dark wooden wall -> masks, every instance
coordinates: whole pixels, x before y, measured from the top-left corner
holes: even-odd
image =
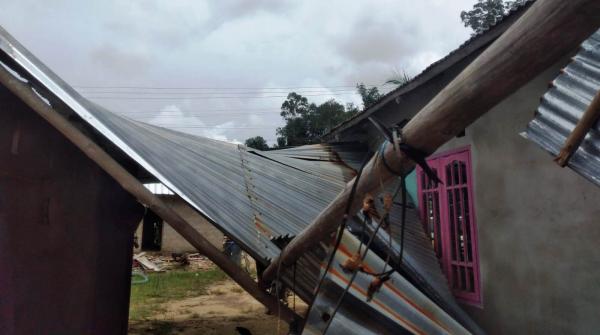
[[[113,180],[45,121],[0,86],[0,334],[10,335],[39,334],[126,334],[127,329],[133,232],[143,213],[143,208]]]

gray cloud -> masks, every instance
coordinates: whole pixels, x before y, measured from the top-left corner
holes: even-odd
[[[475,0],[352,0],[317,1],[237,0],[224,1],[194,0],[163,1],[159,0],[118,0],[88,1],[66,0],[49,1],[42,6],[32,0],[14,1],[0,0],[3,9],[0,13],[0,23],[64,79],[73,85],[94,86],[194,87],[215,88],[231,87],[254,88],[253,94],[242,94],[243,90],[195,91],[175,91],[177,95],[154,94],[146,95],[157,99],[119,99],[109,94],[110,99],[94,99],[110,109],[144,121],[166,124],[198,125],[181,130],[191,133],[231,140],[260,135],[274,143],[276,127],[282,123],[278,110],[288,90],[259,90],[276,87],[323,87],[320,94],[306,93],[312,101],[319,103],[333,97],[342,102],[360,102],[351,87],[358,82],[381,84],[399,69],[415,74],[463,42],[471,34],[459,21],[460,11],[471,6]],[[329,88],[340,85],[349,86],[348,91],[340,92]],[[95,96],[83,89],[84,96]],[[174,108],[181,113],[167,112]]]
[[[104,69],[123,76],[143,78],[147,71],[151,63],[150,59],[147,55],[117,48],[116,46],[109,44],[105,44],[92,50],[90,54],[90,59],[93,64]]]
[[[347,34],[341,38],[332,39],[332,44],[335,44],[340,54],[355,63],[359,65],[366,63],[378,63],[393,64],[399,60],[404,55],[410,54],[418,51],[419,45],[414,41],[415,31],[408,27],[395,24],[392,22],[381,22],[373,20],[373,18],[365,16],[356,21],[354,25],[349,27]]]

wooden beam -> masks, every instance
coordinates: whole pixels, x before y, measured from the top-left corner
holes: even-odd
[[[600,26],[600,0],[537,0],[529,10],[422,109],[403,129],[404,142],[429,154],[451,139],[497,104],[570,52],[574,50]],[[288,244],[277,259],[273,260],[263,274],[263,281],[268,282],[273,280],[279,266],[287,267],[316,244],[324,240],[337,229],[341,221],[353,181],[351,181],[337,198],[325,208],[313,222]],[[351,213],[358,211],[362,200],[361,195],[380,192],[380,184],[386,184],[395,177],[382,165],[380,157],[375,156],[365,168],[357,188],[357,197],[351,205]],[[395,153],[390,145],[384,153],[386,161],[397,170],[408,172],[415,164],[402,154]]]
[[[128,192],[166,221],[170,225],[191,244],[223,270],[231,278],[253,297],[269,309],[277,314],[287,323],[302,321],[301,317],[287,307],[279,303],[278,299],[261,290],[257,284],[250,276],[215,247],[196,230],[158,197],[150,192],[147,188],[101,148],[55,110],[47,104],[26,84],[16,78],[2,66],[0,66],[0,82],[53,126],[112,177]]]
[[[577,150],[583,141],[589,131],[600,118],[600,91],[598,91],[591,102],[574,129],[566,140],[564,145],[558,155],[554,160],[559,166],[564,167],[567,165],[571,157]]]

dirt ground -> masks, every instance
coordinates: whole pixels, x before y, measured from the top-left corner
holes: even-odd
[[[135,335],[148,334],[165,335],[169,334],[192,335],[229,335],[238,334],[235,327],[244,327],[248,329],[255,335],[274,335],[287,334],[288,328],[284,322],[278,323],[277,317],[266,314],[266,309],[232,281],[228,279],[211,286],[208,290],[209,294],[176,301],[170,301],[161,305],[161,313],[157,314],[150,318],[153,321],[131,321],[129,334]],[[297,310],[302,313],[306,310],[306,306],[297,300]]]

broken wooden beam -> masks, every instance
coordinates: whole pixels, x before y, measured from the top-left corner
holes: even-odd
[[[502,35],[469,65],[413,118],[403,129],[403,141],[412,147],[429,154],[454,137],[486,112],[567,54],[573,51],[600,26],[600,2],[596,0],[538,0]],[[301,256],[320,242],[328,238],[340,225],[353,182],[352,180],[346,187],[318,216],[315,220],[287,245],[278,258],[273,260],[263,274],[262,280],[266,283],[274,279],[279,267],[289,267]],[[383,166],[380,156],[376,154],[365,168],[356,189],[357,196],[351,204],[351,213],[358,212],[364,193],[377,194],[380,190],[380,185],[389,183],[395,176]],[[383,154],[387,162],[395,171],[408,172],[415,166],[404,154],[395,152],[389,144]]]
[[[277,298],[260,289],[256,282],[244,271],[223,253],[215,247],[185,220],[158,197],[149,190],[138,180],[126,170],[97,144],[85,135],[58,112],[44,101],[28,84],[18,79],[3,66],[0,66],[0,83],[6,87],[26,104],[47,121],[82,151],[85,155],[91,159],[140,202],[157,214],[170,225],[193,246],[212,261],[247,292],[258,301],[270,310],[275,312],[284,321],[288,323],[302,322],[302,318],[289,308],[281,304]]]
[[[600,117],[600,91],[598,91],[592,100],[590,104],[573,130],[566,140],[564,145],[557,156],[554,160],[559,166],[564,167],[567,165],[571,157],[577,150],[590,130],[598,120]]]

